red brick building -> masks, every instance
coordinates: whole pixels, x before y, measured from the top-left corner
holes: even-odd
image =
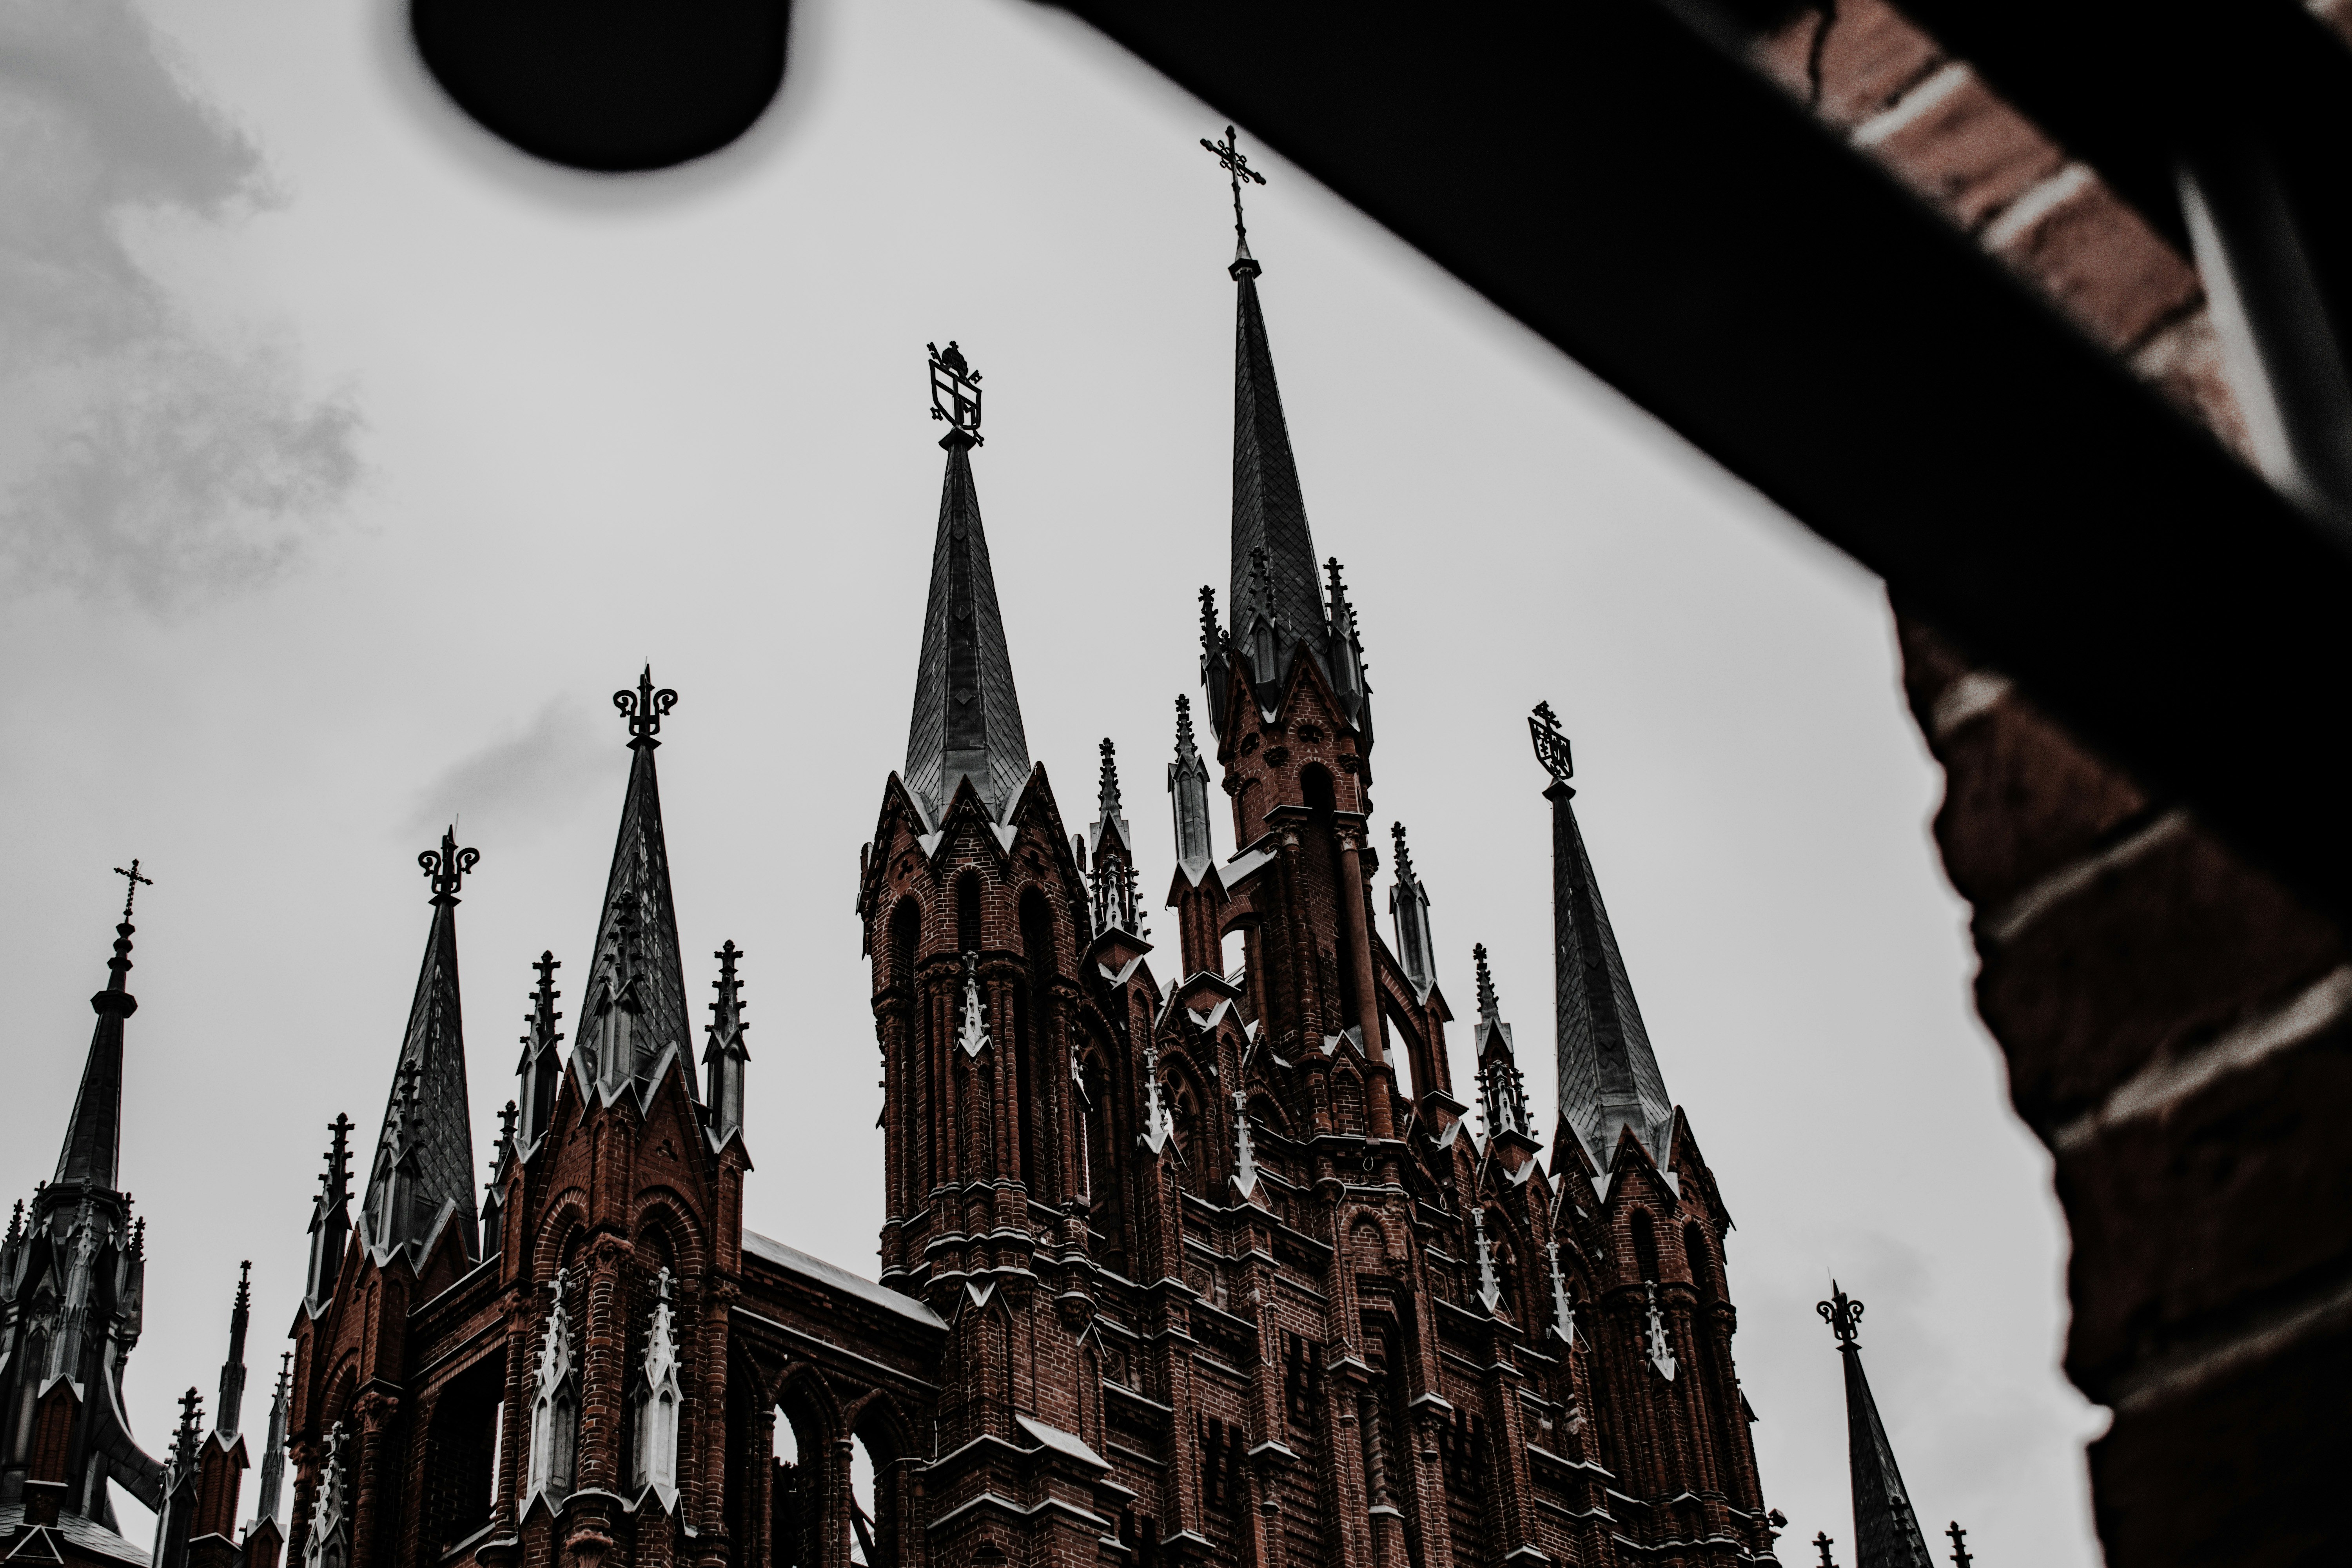
[[[887,1210],[877,1283],[742,1229],[741,1194],[760,1130],[742,1125],[747,1031],[733,944],[717,953],[709,1023],[693,1020],[667,861],[656,759],[676,697],[650,679],[616,696],[634,756],[595,942],[566,977],[543,956],[510,1110],[477,1208],[459,999],[457,905],[475,855],[449,839],[424,857],[433,907],[421,975],[378,1140],[353,1173],[340,1119],[317,1210],[287,1404],[295,1498],[287,1559],[309,1567],[1067,1563],[1448,1564],[1756,1562],[1773,1550],[1732,1350],[1724,1200],[1653,1053],[1574,815],[1568,742],[1542,708],[1531,724],[1553,831],[1561,1120],[1546,1142],[1530,1122],[1512,1027],[1480,950],[1470,1106],[1451,1082],[1427,895],[1397,828],[1383,933],[1370,824],[1373,728],[1358,625],[1337,562],[1318,563],[1283,419],[1252,258],[1240,250],[1231,572],[1224,615],[1202,591],[1202,721],[1176,702],[1172,952],[1142,935],[1143,876],[1108,741],[1091,822],[1074,831],[1027,746],[975,488],[980,382],[951,343],[931,366],[947,465],[906,768],[886,780],[858,889],[883,1077]],[[1215,845],[1208,755],[1231,807],[1232,847]]]

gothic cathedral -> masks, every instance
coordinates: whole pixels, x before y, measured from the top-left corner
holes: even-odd
[[[1577,824],[1569,744],[1545,707],[1529,721],[1553,834],[1558,1124],[1539,1138],[1503,1004],[1479,949],[1468,1104],[1452,1082],[1428,897],[1396,826],[1382,927],[1375,904],[1372,693],[1339,564],[1316,556],[1245,237],[1239,249],[1230,574],[1222,608],[1202,590],[1200,700],[1174,701],[1172,954],[1142,935],[1145,877],[1108,740],[1092,820],[1073,832],[1026,742],[975,483],[981,380],[951,342],[930,363],[946,467],[904,769],[885,779],[857,888],[884,1087],[886,1217],[873,1280],[743,1229],[748,1030],[734,944],[716,953],[708,1023],[696,1022],[671,891],[656,759],[677,697],[646,675],[616,697],[632,758],[593,942],[569,967],[542,955],[510,1102],[478,1205],[459,991],[457,909],[475,855],[450,837],[424,856],[431,908],[419,980],[375,1139],[339,1116],[311,1225],[310,1268],[265,1440],[258,1513],[238,1530],[245,1298],[208,1431],[193,1390],[165,1460],[131,1438],[117,1391],[141,1316],[141,1239],[115,1168],[131,928],[127,908],[65,1153],[0,1253],[0,1553],[9,1562],[147,1564],[113,1529],[110,1481],[159,1511],[153,1567],[319,1568],[975,1568],[987,1564],[1402,1568],[1756,1563],[1773,1552],[1733,1349],[1724,1204],[1687,1120],[1669,1098]],[[1229,798],[1231,843],[1220,853],[1212,782]]]

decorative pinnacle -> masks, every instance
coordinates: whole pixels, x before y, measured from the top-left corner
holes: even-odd
[[[561,994],[552,985],[552,973],[562,965],[552,958],[551,950],[544,950],[541,959],[532,963],[539,976],[538,984],[532,994],[533,1011],[526,1016],[526,1022],[551,1046],[561,1041],[564,1037],[552,1026],[563,1015],[552,1005]],[[527,1046],[534,1043],[532,1035],[521,1037]]]
[[[1833,1538],[1828,1537],[1824,1531],[1817,1534],[1813,1543],[1819,1551],[1821,1559],[1820,1568],[1837,1568],[1831,1554],[1830,1548],[1833,1542]]]
[[[510,1099],[499,1112],[500,1123],[499,1148],[511,1149],[519,1116],[519,1106],[517,1101]]]
[[[328,1203],[331,1205],[348,1200],[350,1160],[349,1135],[356,1126],[345,1114],[339,1112],[338,1117],[329,1126],[331,1141],[330,1149],[326,1153],[328,1169],[321,1178]]]
[[[128,925],[131,921],[137,888],[142,885],[152,886],[152,879],[141,874],[139,858],[133,858],[130,868],[115,868],[113,873],[126,878],[126,899],[121,923]]]
[[[1119,815],[1121,803],[1113,740],[1106,736],[1100,742],[1100,774],[1098,791],[1098,805],[1103,819],[1108,820]]]
[[[1850,1299],[1832,1279],[1832,1298],[1817,1303],[1817,1311],[1832,1328],[1842,1351],[1857,1345],[1858,1325],[1864,1314],[1864,1303],[1858,1300]]]
[[[936,343],[927,343],[930,354],[929,368],[932,419],[950,423],[951,430],[941,441],[942,447],[985,445],[981,434],[982,408],[981,374],[971,369],[956,341],[952,340],[943,352]]]
[[[710,984],[719,994],[719,1000],[708,1005],[709,1010],[737,1031],[750,1026],[740,1017],[740,983],[736,965],[743,952],[730,939],[713,956],[720,963],[720,977]],[[720,1026],[715,1022],[712,1028]]]
[[[1266,183],[1263,175],[1249,167],[1246,158],[1238,149],[1236,130],[1229,123],[1223,140],[1213,142],[1206,138],[1201,139],[1201,145],[1216,156],[1220,163],[1229,174],[1237,239],[1235,268],[1240,269],[1245,262],[1252,276],[1258,270],[1248,251],[1242,198],[1242,187],[1244,181],[1263,186]]]
[[[675,689],[654,689],[648,661],[643,670],[635,691],[615,690],[613,699],[614,707],[625,718],[631,736],[629,743],[631,750],[657,748],[662,720],[674,709],[678,699]]]
[[[439,849],[420,852],[417,863],[430,881],[433,892],[432,904],[436,907],[457,904],[464,877],[473,870],[480,857],[478,848],[459,848],[455,839],[453,823],[445,832]]]
[[[1498,1003],[1488,963],[1487,951],[1482,943],[1474,945],[1477,1006],[1481,1018],[1492,1022],[1499,1019]]]
[[[1548,701],[1538,701],[1528,721],[1531,738],[1538,760],[1559,785],[1566,786],[1574,774],[1569,739],[1561,732],[1559,721]]]
[[[1416,879],[1407,842],[1407,829],[1402,822],[1394,822],[1391,830],[1396,854],[1395,874],[1399,881],[1409,883]]]
[[[13,1246],[22,1238],[23,1231],[24,1202],[18,1199],[14,1206],[5,1239],[5,1245]]]
[[[192,1385],[180,1398],[180,1423],[174,1443],[173,1458],[178,1465],[184,1467],[193,1463],[202,1415],[202,1397],[197,1388]]]
[[[1214,588],[1204,584],[1200,590],[1201,628],[1204,654],[1213,654],[1220,641],[1220,630],[1218,626]]]
[[[1969,1568],[1974,1556],[1966,1550],[1965,1542],[1967,1531],[1954,1520],[1949,1525],[1946,1533],[1953,1544],[1951,1561],[1955,1568]]]
[[[1328,585],[1329,613],[1333,630],[1342,635],[1354,636],[1357,631],[1355,613],[1347,597],[1341,563],[1336,555],[1328,559],[1325,567]]]
[[[249,1311],[250,1302],[250,1271],[252,1265],[249,1259],[241,1261],[241,1274],[233,1306],[233,1311],[241,1313]]]
[[[1189,752],[1197,750],[1195,735],[1190,708],[1189,697],[1180,694],[1175,699],[1177,717],[1177,751],[1180,758]]]

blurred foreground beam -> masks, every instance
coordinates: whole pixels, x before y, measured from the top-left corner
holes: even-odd
[[[1744,38],[1717,37],[1651,0],[1590,0],[1572,7],[1423,7],[1400,4],[1139,6],[1076,0],[1068,8],[1268,142],[1885,579],[1895,601],[2020,681],[2042,706],[2148,786],[2186,799],[2204,820],[2321,910],[2352,915],[2352,837],[2334,766],[2335,718],[2352,710],[2352,563],[2330,535],[1951,227],[1735,57]]]

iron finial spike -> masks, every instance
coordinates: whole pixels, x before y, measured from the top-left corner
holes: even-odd
[[[453,822],[446,828],[440,846],[419,854],[418,864],[431,884],[433,896],[430,901],[436,907],[457,904],[465,876],[472,871],[480,858],[478,849],[459,847],[456,840]]]
[[[626,721],[631,738],[628,743],[632,750],[650,750],[657,747],[662,720],[675,708],[679,696],[674,689],[655,689],[648,661],[644,668],[636,689],[614,691],[613,699],[614,707]]]

